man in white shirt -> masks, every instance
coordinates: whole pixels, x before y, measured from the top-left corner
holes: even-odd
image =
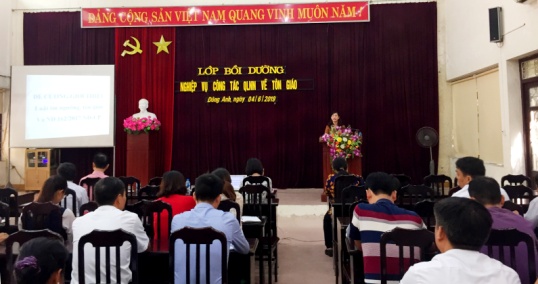
[[[461,189],[454,193],[452,197],[470,198],[468,187],[469,182],[474,178],[480,176],[485,176],[486,172],[485,168],[484,163],[481,159],[474,157],[464,157],[456,160],[456,177],[458,185]],[[504,189],[500,188],[501,193],[507,202],[510,198]]]
[[[506,266],[500,262],[479,252],[480,248],[484,245],[488,238],[492,225],[492,217],[486,208],[472,199],[450,197],[438,202],[433,209],[436,218],[435,237],[435,242],[441,254],[437,255],[429,262],[423,262],[412,265],[402,279],[400,284],[419,284],[423,283],[448,284],[458,283],[463,284],[467,283],[480,284],[521,284],[519,276],[513,269]]]
[[[122,211],[126,202],[126,194],[124,184],[119,179],[112,177],[107,177],[97,182],[94,189],[96,202],[100,205],[98,209],[76,219],[73,223],[73,258],[72,267],[73,267],[71,284],[78,284],[78,244],[81,237],[95,230],[111,230],[122,229],[135,235],[137,240],[137,252],[143,252],[148,248],[149,240],[144,230],[142,223],[136,214],[126,211]],[[95,275],[96,271],[95,266],[95,248],[90,244],[86,244],[84,250],[85,272],[85,277],[86,283],[96,283]],[[130,244],[124,244],[121,248],[120,252],[121,256],[120,270],[122,283],[129,283],[132,277],[132,274],[129,268],[130,254]],[[106,267],[105,254],[101,253],[101,266],[100,271],[101,275],[101,279],[105,279]],[[115,257],[111,257],[110,262],[110,267],[111,279],[116,279],[116,268]]]
[[[57,174],[67,180],[68,188],[76,192],[76,207],[74,212],[76,216],[79,216],[79,210],[80,206],[89,202],[88,195],[86,189],[74,183],[73,181],[76,175],[76,168],[74,164],[69,162],[65,162],[60,164],[57,170]],[[66,199],[67,208],[71,209],[73,206],[72,198],[69,195]]]

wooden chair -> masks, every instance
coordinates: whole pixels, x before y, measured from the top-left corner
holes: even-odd
[[[94,201],[94,191],[93,191],[95,184],[102,178],[84,178],[80,183],[80,185],[86,189],[88,195],[89,201]]]
[[[380,242],[380,254],[381,276],[381,284],[387,284],[387,267],[395,268],[399,268],[399,279],[401,279],[409,267],[413,264],[417,262],[417,256],[419,261],[424,261],[426,257],[426,253],[435,241],[434,233],[426,229],[421,229],[413,230],[400,228],[396,228],[388,232],[382,234]],[[399,251],[398,260],[398,264],[388,265],[387,256],[387,244],[389,244],[397,246]],[[415,256],[415,248],[420,249],[420,254]],[[409,258],[405,257],[405,251],[408,251]]]
[[[149,180],[148,185],[151,185],[160,186],[162,179],[162,177],[154,177]]]
[[[345,213],[346,212],[350,210],[350,206],[355,202],[363,201],[367,200],[366,191],[366,189],[364,185],[360,186],[350,185],[348,186],[342,190],[340,200],[339,200],[342,205],[341,207],[342,211],[341,216],[346,216]]]
[[[351,185],[359,185],[363,179],[359,176],[353,175],[341,175],[336,178],[334,182],[334,200],[336,201],[340,201],[343,189]]]
[[[138,202],[131,207],[134,212],[138,214],[142,221],[142,223],[149,238],[154,247],[160,252],[162,247],[167,249],[166,244],[162,244],[161,241],[166,240],[168,243],[168,233],[165,236],[161,235],[161,218],[165,218],[164,211],[166,211],[167,215],[167,227],[166,231],[170,232],[172,219],[173,218],[172,209],[171,205],[167,203],[160,200],[151,201],[147,200],[143,200]],[[155,223],[158,224],[156,228],[154,227]],[[157,235],[157,239],[154,239],[155,235]]]
[[[227,260],[228,245],[225,234],[210,227],[200,228],[185,227],[172,233],[169,240],[169,249],[170,247],[169,262],[170,280],[174,284],[175,264],[176,259],[180,263],[177,267],[185,267],[185,271],[176,271],[186,279],[185,283],[194,283],[201,284],[204,278],[207,284],[212,283],[211,278],[217,277],[210,275],[210,261],[212,253],[211,246],[215,241],[220,242],[220,251],[214,253],[220,253],[221,276],[223,284],[228,283]],[[186,255],[176,256],[176,240],[182,240],[185,245],[184,251]],[[200,270],[201,262],[205,260],[205,272]],[[195,246],[195,250],[191,252],[192,246]],[[184,260],[186,264],[181,263]],[[194,275],[192,273],[195,268]],[[193,261],[193,266],[190,265]],[[202,251],[206,252],[201,254]]]
[[[397,198],[399,206],[407,209],[412,210],[414,206],[414,204],[423,200],[433,200],[434,196],[434,192],[433,189],[424,185],[409,185],[400,189],[398,193]]]
[[[6,249],[5,247],[7,272],[13,272],[14,257],[13,250],[13,245],[18,242],[19,248],[25,243],[30,240],[35,238],[42,237],[50,238],[55,239],[63,243],[64,241],[63,237],[58,234],[47,229],[43,230],[30,230],[32,231],[22,230],[14,233],[9,236],[5,241]],[[6,283],[8,284],[15,283],[11,277],[9,277],[13,275],[11,274],[8,276],[2,275],[2,283]]]
[[[15,225],[18,225],[18,221],[20,216],[20,214],[18,206],[18,193],[15,189],[7,187],[0,189],[0,202],[3,202],[9,205],[10,211],[10,217],[14,217],[15,219]]]
[[[449,198],[451,196],[458,191],[461,190],[461,187],[457,186],[452,188],[451,188],[448,193]]]
[[[18,231],[18,226],[12,225],[10,223],[10,209],[9,205],[3,202],[0,202],[0,219],[4,221],[2,226],[0,226],[0,232],[4,233],[11,234],[17,231]]]
[[[533,283],[536,279],[536,273],[535,244],[531,236],[516,229],[501,229],[503,230],[492,229],[490,233],[489,238],[485,245],[487,248],[487,255],[500,261],[504,264],[516,270],[517,265],[528,265],[529,277],[527,280],[521,282]],[[521,259],[522,255],[516,255],[516,248],[521,243],[525,243],[527,254],[527,259]],[[518,259],[518,263],[516,263],[516,259]]]
[[[514,202],[513,203],[521,205],[525,205],[524,208],[528,207],[529,202],[534,198],[534,193],[532,189],[526,186],[520,185],[507,185],[502,188],[507,192],[507,193],[510,198],[510,200],[508,200]]]
[[[247,185],[240,188],[239,192],[243,195],[244,199],[243,210],[245,215],[252,215],[260,217],[265,216],[267,219],[267,223],[270,227],[273,218],[271,200],[268,188],[262,185]],[[272,283],[273,257],[274,255],[274,268],[275,282],[278,282],[278,245],[279,239],[271,229],[265,229],[265,236],[259,239],[259,245],[257,249],[257,253],[260,259],[259,263],[260,267],[260,283],[264,283],[263,279],[264,270],[263,259],[267,260],[268,264],[268,275],[269,283]]]
[[[129,199],[136,199],[139,195],[139,191],[141,186],[140,184],[140,180],[135,177],[131,176],[123,176],[118,178],[124,183],[126,191],[127,197]]]
[[[130,243],[131,247],[130,252],[130,262],[129,266],[132,273],[132,278],[130,283],[134,284],[138,284],[138,258],[136,237],[131,233],[120,229],[112,231],[107,231],[95,230],[90,233],[83,236],[79,239],[78,247],[72,249],[78,249],[78,266],[79,284],[86,284],[85,271],[85,245],[89,243],[95,248],[95,252],[94,256],[95,262],[96,283],[121,283],[121,274],[120,265],[115,265],[116,271],[116,278],[113,282],[111,279],[110,263],[111,257],[110,253],[111,248],[115,248],[115,252],[111,255],[115,256],[115,264],[121,263],[120,251],[122,245],[126,242]],[[106,262],[105,280],[101,280],[101,248],[105,248]]]
[[[80,211],[80,216],[82,216],[90,212],[92,212],[96,210],[99,207],[97,203],[93,201],[91,201],[87,203],[80,206],[79,213]]]
[[[524,185],[525,181],[527,187],[531,187],[532,183],[531,178],[528,177],[524,175],[514,175],[508,174],[510,175],[506,175],[501,178],[501,187],[503,187],[504,189],[505,184],[510,185]]]
[[[63,191],[65,192],[63,200],[60,202],[60,206],[66,209],[68,208],[68,203],[67,205],[68,198],[71,198],[71,204],[72,204],[71,208],[69,208],[73,213],[76,216],[78,216],[77,211],[76,192],[74,190],[67,188]]]
[[[249,185],[262,185],[265,183],[267,188],[271,184],[269,178],[265,176],[248,176],[244,178],[242,182],[242,186]]]
[[[453,186],[451,178],[445,175],[430,175],[423,178],[424,185],[431,187],[437,195],[437,196],[441,197],[446,196],[444,192],[445,192],[445,187],[447,190],[452,188]],[[446,188],[445,186],[448,182],[448,186]]]
[[[228,199],[226,200],[221,201],[217,209],[227,212],[231,212],[229,211],[234,208],[236,217],[240,225],[241,223],[241,212],[240,207],[238,203]]]
[[[422,200],[424,201],[417,202],[414,206],[413,212],[414,210],[423,220],[426,226],[430,231],[434,231],[435,227],[435,221],[434,210],[433,210],[435,202],[428,200]]]
[[[60,234],[67,241],[67,234],[65,230],[62,225],[62,212],[60,207],[51,203],[52,202],[42,203],[33,202],[23,208],[21,217],[22,225],[23,230],[39,230],[48,229],[54,232]]]
[[[407,176],[409,175],[401,174],[390,174],[393,176],[397,178],[400,183],[400,189],[406,186],[411,184],[411,177]]]
[[[138,192],[138,201],[147,200],[153,200],[157,199],[157,194],[159,191],[159,186],[149,185],[146,186],[141,188],[140,189]]]

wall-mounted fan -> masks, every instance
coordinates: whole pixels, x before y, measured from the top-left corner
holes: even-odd
[[[436,146],[438,143],[438,134],[436,130],[430,127],[422,127],[417,131],[416,136],[417,141],[419,145],[425,148],[429,148],[430,152],[430,161],[429,165],[430,175],[434,175],[435,173],[435,168],[432,151],[432,147]]]

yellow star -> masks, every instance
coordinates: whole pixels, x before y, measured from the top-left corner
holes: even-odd
[[[153,42],[154,45],[158,47],[157,54],[158,54],[162,51],[164,51],[169,54],[168,47],[172,42],[173,41],[165,41],[165,40],[162,34],[159,42]]]

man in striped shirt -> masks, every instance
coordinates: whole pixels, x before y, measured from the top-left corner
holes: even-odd
[[[399,183],[396,178],[382,172],[377,172],[369,174],[366,180],[368,204],[359,203],[354,211],[349,234],[350,239],[354,240],[356,248],[363,251],[365,283],[380,283],[380,239],[382,234],[397,227],[409,229],[416,229],[425,228],[421,218],[414,212],[400,208],[393,203],[396,198],[396,189]],[[398,251],[397,246],[388,244],[387,247],[387,275],[388,283],[398,283],[399,277]]]

